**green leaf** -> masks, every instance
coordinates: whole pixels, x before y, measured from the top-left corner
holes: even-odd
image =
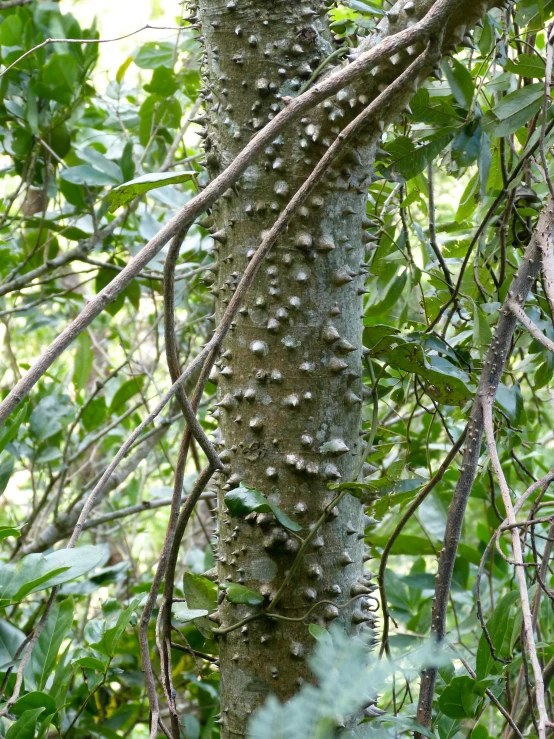
[[[480,306],[476,302],[474,305],[474,327],[473,340],[474,346],[478,347],[481,350],[488,348],[492,339],[492,332],[486,318],[486,315]]]
[[[454,97],[459,105],[468,111],[472,105],[475,92],[475,87],[473,79],[466,66],[462,65],[459,61],[453,58],[451,67],[447,62],[443,62],[442,68],[447,78]]]
[[[190,609],[186,604],[178,603],[173,605],[172,612],[175,618],[176,619],[181,622],[187,622],[206,617],[210,613],[205,609]]]
[[[41,691],[45,688],[47,680],[54,668],[61,645],[72,626],[74,614],[73,598],[68,598],[59,603],[55,601],[53,605],[44,628],[32,652],[26,671],[26,680],[30,679],[35,685],[37,690]]]
[[[60,173],[61,178],[70,183],[78,185],[87,185],[90,187],[97,187],[108,186],[118,184],[118,180],[107,174],[87,164],[62,169]]]
[[[81,667],[85,669],[92,669],[98,672],[103,673],[105,672],[108,664],[108,659],[104,662],[99,658],[87,656],[76,660],[71,665]]]
[[[448,717],[457,719],[466,718],[472,718],[476,715],[477,705],[480,701],[479,695],[473,692],[476,683],[473,679],[467,676],[455,677],[450,684],[445,688],[439,698],[439,709]]]
[[[525,78],[544,78],[546,73],[545,63],[539,55],[523,53],[518,55],[516,60],[507,59],[505,66],[506,70]]]
[[[43,692],[37,691],[32,691],[17,700],[11,708],[11,713],[17,716],[21,716],[25,711],[34,710],[38,708],[44,709],[47,716],[54,714],[57,709],[54,699],[49,695]]]
[[[426,391],[428,395],[438,402],[448,405],[461,405],[472,396],[472,390],[469,385],[469,379],[466,373],[452,365],[447,359],[437,356],[426,356],[420,344],[409,343],[397,347],[386,355],[386,360],[391,367],[414,374],[426,381]]]
[[[391,554],[396,555],[435,555],[438,548],[440,548],[440,544],[434,548],[427,538],[405,534],[401,534],[395,541],[391,550]],[[373,547],[384,548],[387,544],[389,540],[389,536],[369,536],[368,541]]]
[[[312,637],[318,641],[330,640],[330,635],[328,631],[323,627],[313,623],[311,623],[308,628],[309,632]]]
[[[516,425],[519,423],[522,412],[524,408],[522,394],[518,384],[508,387],[501,382],[498,387],[495,400],[497,405],[504,411],[512,423]]]
[[[264,598],[258,593],[237,583],[230,583],[223,586],[226,592],[227,600],[234,604],[253,605],[259,605],[264,602]]]
[[[23,23],[21,17],[18,15],[9,15],[3,18],[0,27],[0,45],[10,47],[22,45],[23,41],[22,35],[23,33]]]
[[[206,609],[210,614],[217,609],[217,599],[218,593],[217,584],[200,575],[196,575],[186,571],[183,577],[183,590],[186,600],[188,606],[193,609]]]
[[[73,378],[73,382],[77,390],[83,390],[86,385],[94,359],[94,354],[89,336],[83,332],[78,339],[75,355]]]
[[[100,641],[92,645],[96,650],[110,657],[113,657],[118,643],[140,603],[140,599],[137,598],[132,601],[127,608],[120,613],[115,626],[105,630]]]
[[[393,280],[385,296],[380,300],[366,307],[365,312],[365,317],[372,317],[382,315],[392,308],[401,297],[408,278],[408,272],[406,271]]]
[[[6,538],[11,537],[18,538],[21,536],[21,532],[16,527],[8,526],[0,526],[0,541]]]
[[[118,165],[110,159],[102,154],[96,149],[93,147],[87,147],[79,152],[79,157],[95,168],[97,170],[103,173],[117,183],[121,183],[123,179],[122,171]]]
[[[124,183],[113,189],[108,195],[108,199],[110,203],[110,212],[114,212],[119,207],[129,202],[140,195],[152,190],[168,185],[180,183],[188,181],[196,174],[194,171],[184,171],[177,173],[156,173],[146,174]]]
[[[25,638],[24,633],[5,620],[0,620],[0,672],[5,672],[6,668],[11,664],[17,650]]]
[[[6,446],[16,438],[18,430],[26,415],[27,407],[25,403],[17,412],[11,421],[7,420],[0,432],[0,452],[4,450]]]
[[[493,614],[486,624],[493,646],[498,657],[505,659],[510,656],[510,638],[513,620],[510,615],[511,607],[518,602],[519,596],[518,591],[511,591],[498,601]],[[502,664],[494,659],[484,633],[482,633],[479,642],[476,659],[476,675],[479,680],[483,679],[492,674],[497,676],[502,670]]]
[[[504,137],[514,133],[528,122],[541,108],[544,94],[544,83],[533,83],[505,96],[486,117],[485,128],[494,137]]]
[[[42,706],[34,709],[24,711],[18,719],[11,725],[6,734],[6,739],[33,739],[35,735],[35,729],[39,715],[45,710]]]
[[[169,68],[173,68],[174,52],[174,44],[167,41],[154,41],[143,44],[133,55],[135,64],[143,69],[155,69],[161,66],[165,66]]]
[[[14,458],[6,453],[3,459],[0,463],[0,495],[5,491],[14,469],[15,462]]]
[[[121,411],[121,407],[131,399],[135,394],[139,393],[144,385],[145,379],[144,374],[130,379],[122,384],[113,397],[110,407],[110,413]]]
[[[47,555],[39,554],[30,554],[24,557],[16,564],[8,563],[0,566],[0,603],[4,605],[19,602],[28,594],[68,582],[86,573],[102,562],[105,556],[105,549],[101,546],[86,545],[75,549],[62,549]]]
[[[80,72],[79,65],[75,57],[71,53],[63,54],[54,53],[42,71],[42,81],[49,87],[59,92],[63,91],[72,92],[76,85]]]
[[[302,527],[297,524],[293,521],[280,509],[265,498],[262,493],[255,489],[247,487],[243,482],[242,484],[225,495],[225,501],[232,516],[241,516],[246,515],[252,512],[272,512],[280,524],[284,527],[292,531],[299,531]]]

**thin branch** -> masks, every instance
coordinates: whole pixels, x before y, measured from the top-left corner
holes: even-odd
[[[15,7],[21,7],[30,4],[34,0],[5,0],[2,2],[0,2],[0,11]]]
[[[446,618],[453,572],[465,511],[477,472],[484,429],[481,397],[494,398],[510,351],[512,339],[517,323],[515,316],[508,306],[509,296],[501,310],[497,328],[485,359],[477,393],[473,405],[467,429],[467,438],[460,475],[448,513],[447,522],[438,568],[432,615],[431,635],[439,642],[444,639],[446,630]],[[523,304],[533,282],[540,270],[540,253],[546,244],[552,243],[554,223],[554,202],[549,199],[542,212],[534,234],[511,286],[511,293]],[[430,667],[425,670],[422,676],[417,717],[420,724],[426,728],[430,726],[435,682],[437,673],[436,668]]]
[[[526,645],[532,665],[535,682],[535,695],[539,716],[538,727],[539,739],[546,739],[546,729],[549,724],[549,720],[546,707],[543,675],[536,648],[530,602],[525,573],[523,566],[523,556],[519,532],[512,527],[512,546],[516,568],[516,576],[521,598],[520,608],[521,606]],[[492,465],[499,483],[509,525],[514,526],[517,522],[507,482],[498,455],[493,426],[493,399],[486,397],[482,399],[484,430]]]
[[[0,78],[16,66],[22,61],[41,49],[49,45],[56,44],[100,44],[117,42],[133,36],[145,30],[181,30],[181,27],[163,26],[155,26],[147,24],[140,28],[127,34],[115,38],[107,39],[89,39],[57,38],[48,38],[44,41],[28,50],[2,71],[0,73]],[[17,3],[13,2],[14,5],[18,4],[21,5],[25,3],[21,2]],[[10,7],[7,3],[3,3],[5,7]]]
[[[430,245],[443,272],[446,281],[451,292],[453,289],[453,284],[451,274],[445,261],[437,241],[436,224],[436,214],[434,190],[434,176],[433,163],[430,162],[427,169],[429,194],[428,195],[429,232]]]
[[[151,500],[132,506],[113,511],[89,520],[83,526],[83,530],[87,530],[117,520],[144,512],[171,505],[173,498],[162,498],[164,499]],[[200,499],[213,499],[214,495],[208,492],[202,495]]]
[[[508,308],[512,311],[518,320],[538,342],[542,344],[552,352],[554,353],[554,344],[536,325],[527,315],[520,305],[511,299],[508,303]]]

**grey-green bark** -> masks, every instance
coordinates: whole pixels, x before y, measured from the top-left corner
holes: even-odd
[[[302,526],[305,537],[334,496],[327,484],[356,477],[361,455],[362,331],[366,233],[365,208],[367,187],[372,169],[372,147],[380,131],[377,120],[360,143],[337,164],[277,243],[246,298],[217,366],[220,456],[228,468],[219,485],[219,580],[238,582],[263,594],[268,606],[293,562],[300,543],[268,514],[250,515],[247,520],[228,516],[223,494],[241,481],[260,490]],[[283,106],[283,98],[294,96],[335,48],[328,26],[325,4],[312,0],[296,5],[284,0],[199,0],[198,12],[204,46],[207,163],[212,177],[228,165],[249,140]],[[367,599],[368,573],[364,572],[363,511],[357,499],[347,495],[313,540],[276,612],[295,619],[319,601],[333,601],[318,607],[304,623],[262,618],[220,637],[222,737],[245,736],[248,717],[270,692],[287,700],[310,675],[305,661],[314,643],[306,624],[340,622],[350,633],[374,624]],[[344,90],[275,140],[246,172],[235,191],[228,191],[211,215],[218,261],[211,274],[218,316],[224,310],[264,230],[268,229],[341,129],[421,52],[422,48],[411,47],[381,66],[355,89]],[[486,10],[486,3],[458,3],[446,42],[460,41],[468,26]],[[398,30],[420,18],[434,3],[406,1],[383,23],[383,33]],[[220,608],[222,625],[227,628],[256,610],[223,601]],[[382,120],[391,119],[414,92],[411,87],[383,112]],[[356,595],[358,600],[343,608]]]

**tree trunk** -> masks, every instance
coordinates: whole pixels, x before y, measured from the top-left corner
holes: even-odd
[[[360,143],[339,161],[274,247],[247,296],[217,366],[220,455],[228,467],[219,494],[219,581],[240,583],[261,593],[269,606],[300,548],[298,539],[280,526],[271,513],[252,514],[245,519],[229,517],[223,496],[241,481],[259,490],[301,525],[304,538],[335,495],[327,484],[356,478],[361,459],[362,333],[366,230],[365,204],[373,163],[372,149],[381,129],[375,124]],[[371,591],[370,574],[364,570],[364,513],[358,500],[348,494],[316,533],[275,613],[297,619],[322,600],[306,619],[293,622],[262,618],[220,637],[222,738],[244,737],[249,716],[271,692],[284,701],[311,675],[306,662],[314,643],[306,624],[339,622],[350,633],[375,624],[364,595]],[[316,0],[293,3],[288,0],[200,0],[197,10],[204,46],[206,128],[204,132],[207,164],[212,177],[229,164],[256,132],[282,108],[284,98],[295,95],[336,47],[329,29],[325,5]],[[218,260],[210,275],[219,317],[260,240],[341,129],[379,93],[379,85],[395,78],[413,59],[417,50],[409,49],[364,80],[360,89],[346,90],[324,104],[273,142],[211,213]],[[383,23],[383,32],[396,31],[422,16],[433,3],[398,3],[407,9]],[[235,605],[223,600],[220,609],[222,626],[228,627],[256,611],[256,607]],[[462,29],[457,23],[455,38],[486,9],[484,3],[471,3]],[[413,86],[386,112],[382,118],[391,119],[413,93]]]

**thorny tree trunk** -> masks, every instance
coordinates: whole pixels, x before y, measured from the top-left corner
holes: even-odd
[[[361,458],[362,316],[365,275],[364,252],[368,241],[365,201],[372,168],[372,150],[380,129],[377,125],[338,163],[295,218],[284,237],[280,238],[249,292],[217,366],[220,455],[229,471],[220,481],[219,512],[219,581],[238,582],[263,594],[269,605],[298,551],[298,540],[279,526],[271,514],[251,514],[246,520],[229,516],[222,496],[241,481],[261,491],[301,525],[305,536],[334,496],[327,483],[355,479]],[[316,0],[295,3],[285,0],[199,0],[197,11],[204,47],[207,164],[212,177],[229,164],[253,134],[281,109],[284,97],[295,96],[323,61],[335,50],[324,4]],[[222,738],[245,736],[248,717],[270,692],[285,700],[310,676],[306,661],[314,642],[305,624],[339,622],[351,633],[375,623],[363,597],[341,610],[346,601],[370,592],[369,573],[364,571],[364,515],[359,501],[348,495],[314,538],[276,612],[298,618],[318,601],[325,600],[304,623],[260,619],[220,638]],[[424,49],[411,47],[381,67],[356,89],[344,91],[278,138],[245,173],[235,191],[228,191],[212,215],[218,261],[211,278],[220,316],[262,235],[308,175],[338,132]],[[422,17],[434,3],[403,0],[383,24],[383,33],[394,32]],[[485,2],[454,3],[458,8],[449,36],[459,44],[470,22],[476,22],[488,6]],[[220,608],[222,626],[227,627],[253,612],[253,607],[233,605],[224,600]],[[400,110],[414,92],[411,88],[382,117],[388,120]]]

